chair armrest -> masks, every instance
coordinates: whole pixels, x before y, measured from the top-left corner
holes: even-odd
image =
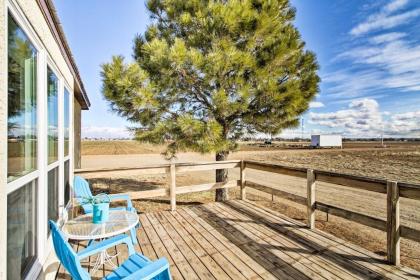
[[[127,208],[131,209],[132,207],[132,203],[129,195],[127,194],[113,194],[109,195],[109,196],[111,200],[111,201],[120,200],[125,200],[127,203]]]
[[[128,276],[122,279],[123,280],[135,280],[139,279],[146,280],[151,279],[155,277],[161,273],[166,270],[169,270],[169,264],[166,258],[162,257],[164,258],[161,258],[156,261],[152,262],[139,270]]]
[[[116,236],[109,239],[106,239],[102,241],[96,242],[79,252],[77,255],[79,259],[83,259],[92,255],[97,254],[105,250],[115,246],[123,243],[127,244],[129,252],[129,256],[135,253],[131,238],[127,235],[126,234],[122,234],[117,236]]]

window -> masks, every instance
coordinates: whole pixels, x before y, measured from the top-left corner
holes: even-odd
[[[59,217],[59,172],[58,167],[56,167],[48,172],[48,220],[50,220],[57,221]],[[49,233],[49,227],[47,224],[48,230]]]
[[[64,204],[66,207],[68,202],[69,202],[71,195],[70,190],[71,192],[70,185],[70,176],[69,178],[70,172],[70,162],[68,159],[64,164]]]
[[[36,188],[37,183],[36,180],[23,186],[17,190],[9,194],[7,200],[7,221],[7,275],[7,279],[23,279],[30,269],[36,258],[37,248],[36,244],[37,236],[36,223],[37,225]]]
[[[48,66],[47,71],[47,80],[48,116],[48,164],[52,163],[58,160],[58,78]]]
[[[70,95],[67,89],[65,87],[64,94],[64,156],[68,156],[69,154],[69,136],[70,118],[70,114],[69,116],[70,110]]]
[[[37,51],[21,28],[17,24],[13,18],[9,14],[8,21],[8,166],[8,182],[12,181],[33,171],[37,168],[37,108],[36,77]]]

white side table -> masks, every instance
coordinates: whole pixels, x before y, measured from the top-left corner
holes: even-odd
[[[129,211],[110,211],[108,221],[101,224],[94,224],[92,221],[92,214],[88,214],[76,217],[76,218],[68,221],[63,225],[62,230],[68,239],[81,240],[100,240],[115,236],[129,231],[139,223],[139,218],[137,214]],[[94,274],[99,269],[101,265],[107,263],[116,269],[116,265],[111,260],[117,255],[111,256],[105,250],[99,254],[92,270]]]

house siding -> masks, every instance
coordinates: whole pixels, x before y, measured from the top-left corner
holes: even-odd
[[[6,8],[5,0],[0,0],[0,41],[1,39],[0,48],[0,94],[0,119],[0,138],[2,139],[0,142],[0,213],[7,213],[7,191],[5,187],[7,183],[7,141],[2,140],[7,138],[7,94],[3,94],[7,92],[7,81],[6,68],[7,64],[6,41],[6,32],[5,28],[6,24]],[[6,258],[7,232],[7,226],[0,226],[0,280],[6,279],[7,262]],[[5,225],[7,222],[6,215],[2,214],[0,217],[0,225]]]

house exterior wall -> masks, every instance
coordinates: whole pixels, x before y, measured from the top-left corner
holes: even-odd
[[[73,177],[72,173],[73,167],[80,167],[80,146],[81,106],[74,96],[75,88],[75,79],[63,52],[52,33],[49,25],[39,5],[37,0],[0,0],[0,122],[0,214],[0,263],[0,280],[7,279],[7,214],[7,197],[12,190],[7,180],[8,119],[7,112],[8,108],[7,59],[7,19],[9,10],[19,25],[34,43],[38,51],[37,62],[37,95],[40,96],[37,102],[38,118],[38,161],[44,163],[38,164],[37,168],[40,175],[37,179],[40,187],[37,194],[37,211],[39,227],[43,229],[38,230],[38,259],[33,268],[27,276],[30,279],[35,279],[41,271],[41,279],[49,279],[51,275],[45,277],[49,269],[50,261],[53,254],[51,243],[47,238],[47,212],[46,205],[48,201],[46,187],[47,181],[46,177],[50,167],[47,162],[47,140],[46,133],[47,129],[46,78],[46,69],[47,64],[59,78],[59,90],[60,94],[58,107],[60,112],[59,123],[59,139],[60,137],[58,164],[55,168],[59,168],[60,195],[59,206],[64,204],[64,161],[70,161],[70,183]],[[64,87],[70,94],[70,139],[69,156],[64,155],[64,130],[63,126],[64,106]],[[76,142],[77,148],[73,146]]]
[[[6,5],[5,0],[0,0],[0,78],[0,151],[0,213],[7,213],[7,191],[5,187],[7,183],[7,141],[4,140],[7,136],[7,95],[3,93],[7,93],[7,81],[6,77],[7,73],[6,65],[7,60],[6,45],[7,47],[6,31]],[[7,262],[6,258],[7,234],[7,229],[5,225],[7,222],[7,216],[3,214],[0,217],[0,279],[6,279],[6,274]]]

